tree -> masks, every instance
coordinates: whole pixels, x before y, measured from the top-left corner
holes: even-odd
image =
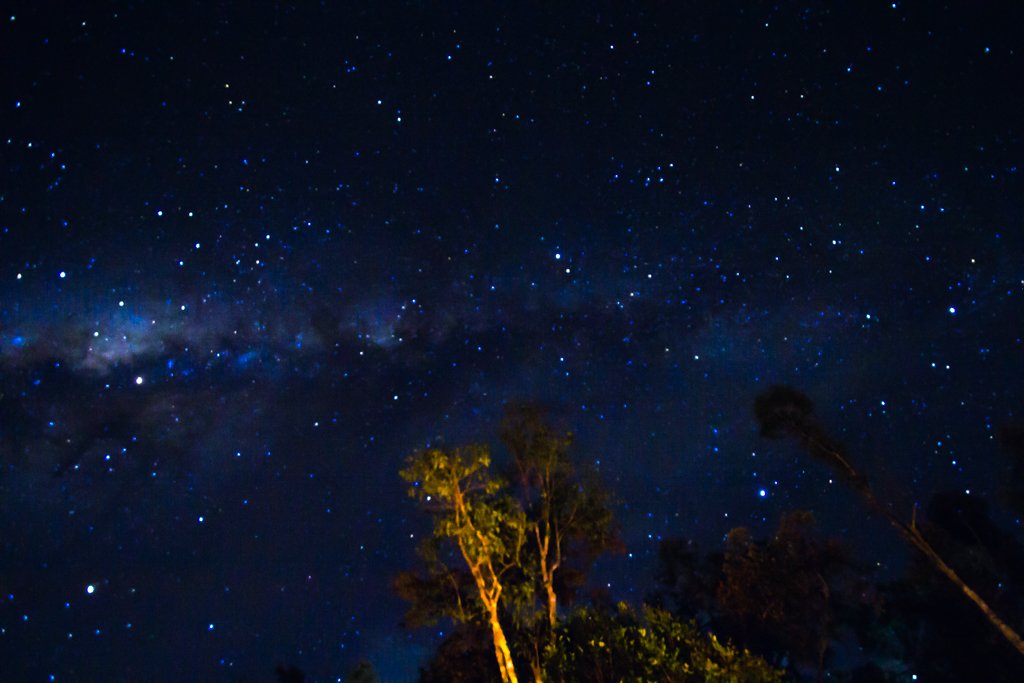
[[[1020,655],[1002,645],[1002,635],[988,624],[975,605],[959,597],[957,588],[933,569],[923,556],[916,555],[908,568],[909,580],[881,586],[879,592],[886,609],[870,621],[870,626],[877,633],[890,634],[890,646],[903,648],[893,657],[905,660],[920,679],[941,683],[948,681],[983,680],[992,683],[1019,681]],[[989,516],[986,499],[973,492],[969,495],[960,490],[937,493],[931,498],[918,522],[922,532],[950,566],[1010,623],[1024,624],[1024,604],[1020,590],[1024,585],[1024,576],[1020,574],[1022,548],[1013,535],[1003,532]]]
[[[925,509],[926,529],[933,545],[947,558],[965,580],[980,588],[990,587],[982,593],[990,602],[1001,603],[1001,611],[1009,600],[1019,603],[1014,611],[1020,613],[1024,597],[1019,591],[1024,588],[1024,546],[1012,535],[1002,530],[990,516],[988,504],[984,497],[959,491],[941,491],[932,497]],[[995,595],[991,588],[1000,587],[1000,596]]]
[[[716,591],[721,577],[723,556],[720,552],[704,555],[699,553],[696,543],[691,540],[676,538],[667,538],[659,544],[656,579],[662,587],[654,592],[650,599],[655,605],[671,604],[674,614],[689,616],[704,626],[711,621],[716,610]]]
[[[931,545],[918,528],[916,520],[916,508],[909,524],[899,518],[876,498],[865,477],[850,464],[841,445],[831,437],[813,416],[813,402],[805,395],[789,387],[775,385],[756,397],[754,409],[763,436],[774,438],[793,436],[811,456],[825,463],[838,472],[865,501],[872,510],[882,515],[904,540],[920,553],[937,570],[958,588],[1013,647],[1024,656],[1024,639],[994,612],[985,600],[958,575]]]
[[[558,432],[550,425],[542,408],[538,404],[524,402],[507,405],[500,429],[500,438],[511,455],[517,494],[524,511],[530,546],[531,572],[536,578],[550,637],[556,627],[559,593],[570,592],[582,584],[587,569],[597,555],[618,545],[608,493],[594,478],[581,475],[568,455],[574,438],[570,432]],[[535,676],[539,671],[539,656],[534,656]]]
[[[345,679],[345,683],[380,683],[380,679],[373,665],[368,661],[362,660],[356,666],[349,675]]]
[[[408,458],[400,476],[410,484],[408,493],[426,506],[434,515],[434,538],[453,542],[469,573],[487,625],[490,630],[501,678],[504,683],[518,683],[508,640],[501,622],[501,601],[507,573],[521,566],[521,557],[525,536],[525,521],[521,510],[502,491],[502,483],[490,475],[490,452],[483,444],[448,450],[433,447],[419,451]]]
[[[590,608],[578,609],[556,628],[556,641],[549,646],[548,677],[558,681],[591,681],[595,683],[617,683],[621,681],[640,683],[780,683],[783,679],[783,672],[770,666],[761,658],[717,639],[714,635],[701,633],[693,622],[678,619],[663,609],[647,607],[639,614],[623,602],[612,611]]]
[[[422,541],[417,550],[425,568],[425,573],[414,571],[403,571],[395,576],[392,586],[398,595],[410,604],[402,620],[402,625],[410,629],[434,624],[441,618],[449,618],[458,623],[485,620],[485,615],[479,602],[463,598],[475,594],[476,588],[473,578],[467,569],[449,565],[443,558],[442,539],[432,537]]]
[[[745,528],[734,529],[728,534],[720,582],[717,589],[718,608],[724,621],[732,626],[731,633],[763,653],[789,654],[796,663],[815,667],[818,681],[824,676],[824,662],[833,627],[833,586],[836,576],[848,566],[843,550],[834,542],[821,543],[814,537],[814,516],[805,510],[784,514],[775,535],[766,542],[756,542]]]
[[[275,667],[275,674],[278,683],[304,683],[306,677],[304,672],[297,667],[279,665]]]
[[[583,582],[588,567],[599,554],[619,545],[608,493],[588,471],[576,469],[569,456],[573,435],[552,428],[543,410],[531,403],[515,403],[507,407],[499,434],[509,453],[509,485],[490,473],[490,454],[482,444],[454,450],[428,449],[412,455],[400,475],[410,483],[409,493],[435,514],[434,536],[418,546],[427,573],[404,572],[395,578],[395,590],[411,604],[403,622],[408,626],[424,625],[446,616],[461,624],[476,622],[487,626],[495,641],[497,659],[504,676],[514,660],[529,660],[535,682],[543,681],[543,657],[557,624],[559,602],[568,599]],[[464,631],[450,645],[456,652],[466,642]]]
[[[559,597],[580,586],[591,563],[604,552],[618,550],[621,546],[611,507],[611,497],[592,471],[579,468],[568,455],[574,441],[572,432],[555,432],[540,405],[529,403],[514,403],[507,406],[500,430],[501,440],[511,454],[518,484],[517,492],[526,516],[528,533],[535,546],[533,550],[544,599],[548,623],[553,628],[556,623]]]
[[[501,679],[496,665],[491,635],[486,628],[473,622],[460,623],[445,636],[432,657],[419,671],[419,683],[498,683]]]
[[[650,604],[671,606],[675,616],[696,621],[701,627],[730,638],[777,665],[790,667],[803,678],[822,677],[829,648],[849,635],[859,638],[863,650],[867,648],[864,636],[878,620],[876,594],[865,573],[869,569],[857,566],[839,540],[822,538],[816,531],[813,514],[807,511],[785,512],[771,537],[755,539],[746,528],[735,528],[726,536],[725,551],[700,554],[694,542],[683,539],[667,539],[659,545],[659,561],[656,577],[661,587],[648,597]]]
[[[999,431],[999,441],[1002,448],[1009,461],[1010,469],[1005,478],[1003,495],[1010,507],[1018,514],[1024,514],[1024,422],[1018,420],[1006,425]]]

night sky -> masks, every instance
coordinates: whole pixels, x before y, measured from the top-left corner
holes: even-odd
[[[390,681],[411,681],[445,628],[406,633],[389,579],[414,563],[414,546],[430,527],[396,474],[407,454],[429,443],[493,442],[506,401],[541,400],[576,434],[575,458],[595,465],[614,494],[627,553],[598,563],[592,581],[636,602],[652,587],[659,539],[685,536],[714,551],[735,525],[767,535],[786,509],[813,509],[823,533],[848,540],[859,560],[896,572],[908,555],[882,520],[869,519],[855,495],[789,444],[760,439],[751,409],[755,395],[777,381],[801,388],[899,515],[943,488],[994,497],[1005,469],[995,433],[1024,409],[1024,106],[1020,8],[1007,3],[595,3],[569,11],[523,3],[373,4],[181,1],[170,2],[23,3],[0,16],[0,656],[5,680],[270,680],[275,664],[299,665],[314,681],[336,681],[365,657]]]

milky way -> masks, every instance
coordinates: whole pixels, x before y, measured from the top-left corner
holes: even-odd
[[[1019,21],[959,7],[824,6],[637,8],[432,12],[422,5],[356,11],[276,3],[259,6],[181,2],[159,9],[116,2],[72,11],[10,10],[0,30],[4,61],[0,173],[0,525],[0,653],[17,680],[90,680],[102,677],[184,680],[266,679],[278,662],[299,665],[315,680],[336,680],[360,658],[370,658],[388,680],[409,680],[440,633],[403,631],[388,577],[409,565],[426,523],[405,495],[396,472],[407,453],[432,441],[492,440],[505,401],[542,400],[577,433],[576,458],[595,464],[615,495],[628,553],[599,563],[594,578],[618,596],[638,600],[651,586],[658,541],[680,535],[713,550],[734,525],[769,531],[785,509],[812,508],[826,532],[849,539],[865,562],[900,567],[905,557],[841,487],[790,448],[757,437],[752,398],[771,382],[803,389],[901,514],[939,488],[995,493],[1003,467],[994,434],[1020,411],[1022,254]]]

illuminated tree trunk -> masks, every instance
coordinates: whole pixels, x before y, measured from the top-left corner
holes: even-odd
[[[442,513],[435,521],[435,535],[454,541],[472,577],[490,630],[502,683],[519,683],[508,641],[500,620],[503,572],[514,567],[522,567],[521,551],[525,534],[525,521],[521,511],[509,500],[505,501],[498,495],[502,485],[489,476],[490,455],[485,446],[476,445],[453,451],[430,449],[416,453],[407,460],[408,466],[399,473],[410,485],[409,494],[423,502],[432,504],[435,510]]]
[[[519,683],[515,670],[508,642],[499,618],[499,600],[502,589],[490,567],[480,564],[470,564],[470,568],[480,596],[486,610],[499,670],[503,683]],[[469,560],[464,551],[464,556]]]
[[[534,677],[534,683],[543,683],[543,673],[541,668],[539,652],[535,652],[534,658],[531,663],[531,667]]]
[[[551,583],[546,584],[549,623],[552,629],[555,628],[557,620],[557,598]]]
[[[546,603],[549,626],[553,632],[557,624],[557,596],[554,589],[554,574],[558,566],[557,561],[549,563],[549,553],[551,537],[550,533],[545,534],[542,539],[540,529],[535,527],[539,550],[539,566],[542,582],[546,596]]]
[[[477,531],[470,520],[466,503],[461,490],[457,489],[453,496],[456,518],[464,524],[466,532],[471,536],[475,536],[484,552],[478,554],[469,552],[464,536],[459,537],[458,544],[464,559],[469,567],[478,591],[481,601],[486,609],[500,675],[503,683],[519,683],[508,643],[499,618],[499,601],[502,591],[502,585],[488,557],[488,546],[487,539]]]
[[[498,618],[496,604],[493,609],[489,609],[489,618],[495,650],[501,676],[504,683],[518,683],[517,677],[508,644],[502,627]]]

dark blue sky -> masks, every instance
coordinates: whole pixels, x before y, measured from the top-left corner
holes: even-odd
[[[15,680],[267,680],[277,662],[301,666],[315,681],[334,681],[365,656],[391,681],[409,681],[438,634],[402,632],[388,577],[409,565],[425,525],[396,474],[405,455],[431,441],[493,440],[504,401],[544,400],[577,434],[576,458],[595,464],[616,494],[628,555],[599,563],[594,577],[620,597],[639,600],[650,585],[659,538],[682,535],[713,551],[734,525],[767,533],[786,509],[812,508],[825,532],[847,538],[864,562],[900,566],[905,555],[880,521],[867,521],[855,498],[789,446],[757,438],[752,398],[773,381],[801,387],[899,513],[943,488],[993,495],[1005,470],[994,433],[1021,411],[1023,265],[1020,14],[953,3],[707,3],[597,4],[577,10],[375,3],[373,10],[328,3],[96,2],[87,5],[24,3],[0,16],[0,584],[0,659]]]

